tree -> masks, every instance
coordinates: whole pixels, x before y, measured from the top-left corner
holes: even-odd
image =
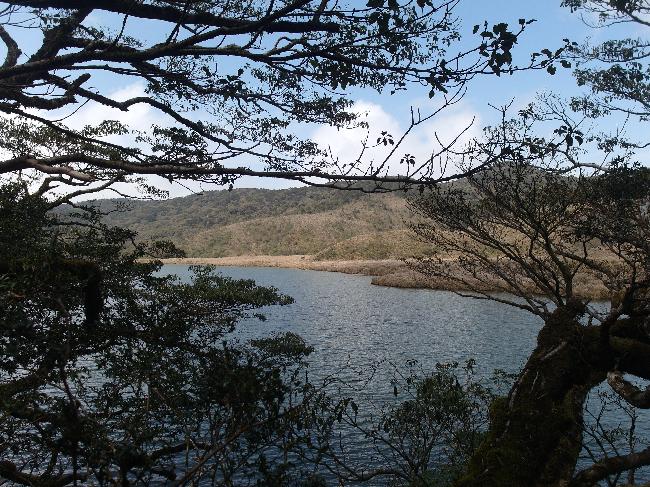
[[[645,61],[649,53],[647,41],[641,38],[628,38],[608,40],[598,45],[575,45],[569,50],[570,56],[581,63],[575,74],[578,85],[588,87],[591,93],[573,100],[573,108],[594,117],[604,116],[616,112],[636,117],[647,121],[650,114],[650,69]],[[627,0],[610,1],[606,0],[564,0],[562,4],[574,11],[584,12],[592,17],[596,16],[597,20],[591,22],[603,27],[619,24],[629,24],[642,29],[650,26],[648,19],[650,7],[645,1]]]
[[[576,473],[576,461],[581,448],[584,429],[583,406],[587,392],[606,379],[611,389],[632,407],[649,408],[649,393],[628,380],[630,375],[649,381],[650,349],[648,291],[649,221],[647,211],[649,198],[648,169],[642,157],[647,141],[626,133],[631,121],[648,121],[648,84],[647,41],[641,38],[610,39],[596,46],[571,44],[566,56],[578,64],[575,74],[578,84],[588,90],[567,104],[558,97],[545,95],[509,120],[504,107],[502,123],[471,144],[462,155],[461,165],[501,156],[494,170],[470,176],[464,184],[434,190],[414,205],[424,220],[416,231],[441,249],[440,258],[419,263],[419,269],[435,278],[452,280],[481,299],[494,299],[532,312],[544,319],[536,347],[507,398],[494,403],[488,438],[457,485],[594,485],[607,478],[650,464],[650,449],[594,459],[594,465]],[[648,2],[594,0],[562,2],[602,28],[628,22],[642,29],[647,26]],[[612,303],[607,313],[588,303],[595,291]],[[605,123],[588,132],[585,120],[594,118]],[[490,294],[487,289],[509,293],[505,295]],[[614,130],[602,128],[609,122]]]
[[[0,190],[0,240],[3,251],[0,274],[0,477],[13,485],[146,485],[164,482],[245,483],[285,484],[309,477],[308,467],[291,463],[291,452],[309,442],[311,418],[322,393],[303,380],[302,364],[311,350],[298,336],[288,333],[239,345],[231,336],[237,322],[262,306],[288,304],[291,300],[272,288],[257,287],[252,281],[228,279],[207,269],[195,268],[191,283],[183,283],[173,276],[159,275],[160,264],[140,260],[144,257],[167,255],[173,250],[166,244],[132,244],[132,232],[103,226],[96,215],[81,213],[62,217],[48,213],[49,201],[30,195],[19,185],[3,185]]]
[[[574,473],[583,442],[583,406],[588,392],[605,380],[631,405],[648,409],[650,394],[627,380],[626,373],[650,381],[650,348],[648,292],[650,285],[650,224],[646,209],[650,194],[650,173],[647,168],[620,167],[603,174],[563,176],[524,160],[505,160],[492,170],[468,177],[464,185],[456,184],[432,189],[412,204],[423,220],[414,230],[440,252],[439,256],[419,262],[416,268],[433,278],[455,281],[477,299],[491,299],[535,313],[543,319],[536,346],[509,393],[492,404],[489,434],[457,485],[591,486],[610,475],[650,464],[650,449],[597,462],[592,467]],[[590,289],[598,283],[611,295],[611,309],[604,311],[581,296],[580,280]]]
[[[0,174],[46,175],[38,191],[42,194],[56,185],[72,185],[75,195],[104,188],[145,175],[229,184],[242,175],[282,178],[305,183],[367,188],[358,182],[395,183],[442,180],[434,163],[450,149],[442,145],[427,162],[404,158],[399,177],[388,170],[403,138],[382,132],[376,144],[392,147],[388,155],[367,165],[362,159],[364,150],[376,143],[365,141],[363,153],[344,160],[332,160],[323,149],[298,135],[300,125],[315,123],[344,127],[364,122],[350,111],[351,101],[342,90],[351,87],[398,91],[412,84],[429,86],[431,96],[441,97],[440,108],[428,116],[413,112],[410,130],[461,98],[469,81],[478,75],[512,73],[522,69],[550,69],[563,50],[536,55],[525,65],[515,65],[512,50],[530,21],[523,20],[513,29],[503,23],[475,27],[476,46],[463,51],[449,52],[459,37],[454,11],[458,0],[418,1],[370,0],[367,5],[326,1],[253,2],[149,0],[143,2],[92,0],[18,0],[0,10],[0,37],[6,49],[5,61],[0,69],[2,125]],[[148,106],[160,113],[164,121],[150,127],[131,128],[116,120],[104,120],[82,127],[73,127],[68,118],[87,102],[125,111],[137,106]],[[127,81],[144,83],[144,92],[122,100],[106,87]],[[20,32],[25,29],[32,40],[40,36],[39,47],[31,49]]]
[[[436,364],[433,370],[425,372],[415,360],[408,362],[406,370],[397,368],[391,381],[394,402],[386,399],[376,413],[351,401],[343,401],[342,423],[347,430],[355,432],[365,440],[364,458],[355,455],[355,445],[347,442],[335,442],[326,448],[324,465],[345,482],[379,481],[380,485],[411,486],[448,486],[463,470],[483,439],[486,428],[489,404],[504,377],[497,375],[490,380],[479,380],[476,375],[476,363],[471,359],[462,366],[457,363]]]

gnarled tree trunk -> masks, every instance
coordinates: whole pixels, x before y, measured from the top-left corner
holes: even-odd
[[[608,371],[614,367],[614,360],[607,340],[602,338],[602,327],[587,327],[577,322],[584,309],[579,303],[573,303],[556,310],[546,321],[538,336],[536,347],[507,398],[498,399],[492,406],[490,431],[484,443],[471,461],[465,476],[457,482],[457,487],[547,487],[564,485],[571,480],[582,445],[583,405],[589,390],[604,380]]]

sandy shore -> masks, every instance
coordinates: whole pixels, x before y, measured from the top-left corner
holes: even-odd
[[[281,256],[263,255],[261,256],[241,256],[214,258],[196,258],[166,259],[162,261],[166,264],[202,265],[249,267],[274,267],[336,272],[372,276],[372,284],[381,286],[418,289],[431,289],[457,291],[468,291],[466,287],[459,286],[458,282],[443,280],[433,280],[409,268],[405,262],[398,260],[339,260],[335,261],[315,260],[313,256],[307,255],[295,255]],[[602,283],[582,275],[575,284],[577,294],[588,299],[608,299],[609,293]],[[482,290],[488,292],[496,290],[481,286]]]

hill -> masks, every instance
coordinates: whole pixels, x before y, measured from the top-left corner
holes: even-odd
[[[353,191],[340,191],[323,188],[304,187],[281,190],[241,189],[205,192],[201,194],[159,201],[98,200],[92,203],[109,214],[104,218],[108,224],[130,228],[138,232],[141,238],[169,239],[185,250],[190,257],[220,257],[250,255],[286,255],[303,254],[314,255],[316,259],[338,260],[379,259],[397,259],[421,254],[426,251],[426,246],[416,241],[405,223],[410,217],[403,193],[369,194]]]
[[[306,187],[281,190],[243,189],[216,191],[159,201],[99,200],[90,203],[106,213],[105,223],[137,230],[140,239],[168,239],[184,250],[190,258],[168,263],[287,267],[373,275],[373,284],[397,287],[427,287],[435,289],[468,290],[456,282],[429,279],[408,267],[402,259],[431,255],[435,249],[429,244],[418,241],[407,225],[413,219],[403,193],[367,194],[359,192]],[[575,284],[579,293],[591,299],[601,299],[608,295],[601,282],[588,275],[581,275]],[[452,184],[471,193],[463,180]],[[459,267],[458,274],[466,272]]]
[[[92,203],[107,214],[105,221],[109,224],[136,230],[142,239],[168,239],[184,250],[189,257],[214,258],[240,256],[271,256],[308,255],[317,260],[375,260],[400,259],[430,254],[432,246],[418,241],[406,224],[414,218],[407,207],[405,193],[400,191],[378,194],[310,187],[302,187],[280,190],[258,189],[242,189],[210,191],[184,197],[155,201],[126,200],[122,199],[98,200]],[[465,179],[448,184],[473,194]],[[490,171],[486,171],[480,177],[490,177]]]

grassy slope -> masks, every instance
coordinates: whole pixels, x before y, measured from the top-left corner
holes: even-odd
[[[398,287],[431,287],[437,289],[464,289],[456,284],[429,280],[407,268],[399,259],[431,254],[431,245],[418,242],[406,224],[412,218],[404,197],[398,193],[379,195],[311,188],[284,190],[239,189],[231,192],[219,191],[162,201],[130,202],[131,211],[110,212],[106,219],[108,223],[134,229],[144,238],[168,238],[187,251],[188,256],[203,258],[235,258],[234,262],[222,262],[218,265],[247,265],[235,256],[283,256],[308,255],[312,257],[297,261],[257,263],[248,265],[274,265],[375,275],[372,283]],[[581,276],[575,286],[589,298],[601,298],[608,293],[600,283],[587,276]],[[105,210],[113,210],[118,200],[105,200],[97,203]]]
[[[425,253],[426,246],[416,241],[404,223],[410,218],[404,197],[398,194],[369,195],[358,192],[338,191],[315,188],[296,188],[285,190],[240,189],[231,191],[217,191],[162,201],[131,202],[129,211],[113,212],[106,218],[109,223],[134,229],[144,238],[163,238],[172,240],[194,257],[216,257],[246,255],[279,255],[310,254],[322,259],[376,259],[399,258]],[[115,206],[115,201],[103,201],[99,204],[106,210]]]

